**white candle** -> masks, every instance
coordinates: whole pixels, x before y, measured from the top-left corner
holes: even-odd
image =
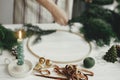
[[[18,37],[17,41],[20,42],[22,42],[22,31],[20,29],[18,32]]]

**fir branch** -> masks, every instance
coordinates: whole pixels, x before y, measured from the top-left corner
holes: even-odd
[[[115,8],[117,9],[119,14],[120,14],[120,4]]]
[[[118,41],[120,41],[120,34],[119,36],[120,32],[120,15],[113,11],[106,9],[103,8],[103,7],[93,4],[89,4],[89,8],[84,11],[81,15],[82,16],[75,17],[77,18],[71,18],[73,19],[69,20],[69,24],[72,23],[77,22],[82,23],[84,27],[80,30],[85,36],[85,37],[88,41],[92,41],[95,40],[97,45],[100,46],[102,46],[106,44],[107,45],[109,45],[111,38],[113,37]],[[103,28],[103,32],[102,30]],[[100,30],[102,31],[99,31]]]
[[[94,18],[93,20],[93,18],[88,20],[90,21],[83,25],[85,26],[81,28],[80,31],[81,32],[84,34],[85,38],[87,41],[91,41],[95,40],[97,45],[99,46],[103,46],[104,44],[109,45],[110,43],[110,41],[111,37],[115,37],[114,32],[113,33],[111,25],[104,21],[105,20],[99,19]]]
[[[11,30],[6,28],[1,24],[0,23],[0,28],[1,32],[0,30],[0,36],[2,36],[0,39],[0,48],[7,49],[7,50],[11,50],[13,46],[15,46],[17,44],[17,40],[14,34],[14,31]],[[9,44],[9,45],[8,46],[8,44]]]
[[[112,12],[113,11],[106,9],[105,9],[102,7],[97,5],[91,4],[89,5],[89,9],[86,10],[81,14],[82,15],[71,19],[69,22],[69,23],[76,22],[80,22],[84,24],[84,23],[88,22],[88,19],[93,18],[98,18],[103,19],[108,22],[111,23],[112,23],[113,19],[112,15],[113,17]]]
[[[120,0],[115,0],[119,3],[120,3]]]
[[[91,4],[104,5],[112,4],[114,1],[115,0],[91,0]],[[86,2],[89,0],[82,0]],[[120,0],[118,0],[118,1],[119,1]]]
[[[43,30],[38,26],[30,24],[26,24],[23,26],[26,31],[26,37],[31,37],[29,36],[36,35],[37,36],[33,43],[36,43],[40,41],[41,40],[41,36],[50,34],[56,32],[56,30]]]
[[[100,5],[106,5],[111,4],[115,1],[113,0],[92,0],[93,2],[91,3],[95,4]]]

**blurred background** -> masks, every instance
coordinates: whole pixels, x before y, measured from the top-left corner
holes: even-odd
[[[12,24],[13,22],[13,4],[14,0],[0,0],[0,23],[5,24]],[[79,16],[81,13],[82,12],[84,11],[84,6],[85,6],[83,2],[80,1],[82,0],[74,0],[73,12],[74,12],[72,16],[75,17]],[[112,4],[103,6],[106,8],[108,8],[112,10],[116,7],[117,3],[115,2]]]
[[[11,24],[13,20],[12,16],[13,18],[13,0],[0,0],[0,23],[7,24]]]

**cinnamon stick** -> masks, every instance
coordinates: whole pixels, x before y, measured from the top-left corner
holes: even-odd
[[[69,80],[67,78],[55,77],[51,76],[47,76],[43,75],[35,74],[35,76],[45,77],[46,78],[56,79],[65,80]]]

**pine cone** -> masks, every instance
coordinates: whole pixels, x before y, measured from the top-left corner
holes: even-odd
[[[116,45],[117,55],[119,58],[120,56],[120,45]]]
[[[17,51],[16,47],[13,47],[11,50],[12,55],[16,57],[17,60]]]

